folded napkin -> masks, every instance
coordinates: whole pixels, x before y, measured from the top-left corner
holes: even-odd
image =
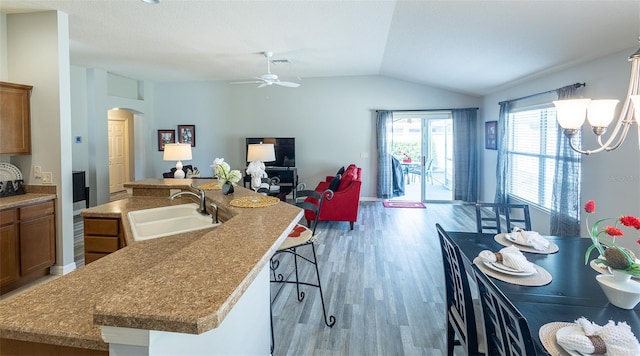
[[[515,241],[518,243],[531,246],[535,249],[541,251],[547,250],[551,243],[537,232],[533,231],[526,231],[515,226],[512,230],[512,235]]]
[[[479,256],[482,260],[490,262],[502,262],[502,264],[506,266],[522,272],[536,272],[534,265],[530,262],[527,259],[515,246],[510,246],[502,249],[497,253],[488,250],[484,250],[479,253]]]
[[[604,327],[591,322],[584,317],[579,319],[574,323],[582,329],[584,334],[577,329],[576,332],[558,336],[557,341],[561,346],[567,350],[577,351],[584,354],[605,354],[609,356],[631,356],[640,354],[640,344],[633,334],[629,325],[625,322],[616,323],[610,320]]]

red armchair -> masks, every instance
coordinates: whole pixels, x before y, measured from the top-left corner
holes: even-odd
[[[351,164],[340,177],[337,189],[334,188],[337,183],[334,176],[327,176],[325,181],[319,183],[314,190],[322,194],[327,189],[333,188],[334,194],[332,199],[323,199],[322,205],[318,219],[320,221],[349,221],[351,231],[357,219],[359,207],[361,186],[362,182],[361,169],[353,164]],[[308,221],[312,221],[315,216],[306,212],[305,217]]]

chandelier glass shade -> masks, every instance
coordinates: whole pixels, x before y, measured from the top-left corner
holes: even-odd
[[[640,117],[640,49],[628,58],[631,63],[631,73],[627,95],[621,111],[613,129],[607,140],[603,142],[603,135],[613,120],[616,108],[619,100],[604,99],[602,100],[580,99],[558,100],[553,102],[556,108],[556,115],[559,124],[568,138],[572,149],[582,154],[590,154],[605,151],[611,151],[617,149],[625,140],[631,127],[634,123],[638,128],[639,139],[638,146],[640,150],[640,126],[637,125]],[[596,138],[599,147],[592,150],[584,150],[576,146],[573,139],[580,130],[585,121],[585,117],[591,126]]]

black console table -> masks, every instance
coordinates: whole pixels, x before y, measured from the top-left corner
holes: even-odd
[[[86,179],[84,171],[73,171],[73,202],[85,201],[86,208],[89,208],[89,187],[86,187]]]
[[[280,180],[279,187],[280,185],[280,191],[273,194],[283,199],[290,193],[294,194],[292,195],[295,200],[295,191],[298,184],[298,176],[296,167],[266,167],[265,169],[267,174],[269,178],[278,177]],[[249,175],[245,175],[243,181],[243,185],[246,189],[248,182],[250,188],[251,176]]]

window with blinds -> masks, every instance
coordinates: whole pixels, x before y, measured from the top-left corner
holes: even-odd
[[[551,204],[553,184],[555,174],[557,138],[559,128],[556,119],[556,112],[554,106],[546,106],[526,109],[510,113],[508,125],[508,143],[507,154],[509,162],[509,175],[507,180],[508,194],[544,209],[551,209]]]

